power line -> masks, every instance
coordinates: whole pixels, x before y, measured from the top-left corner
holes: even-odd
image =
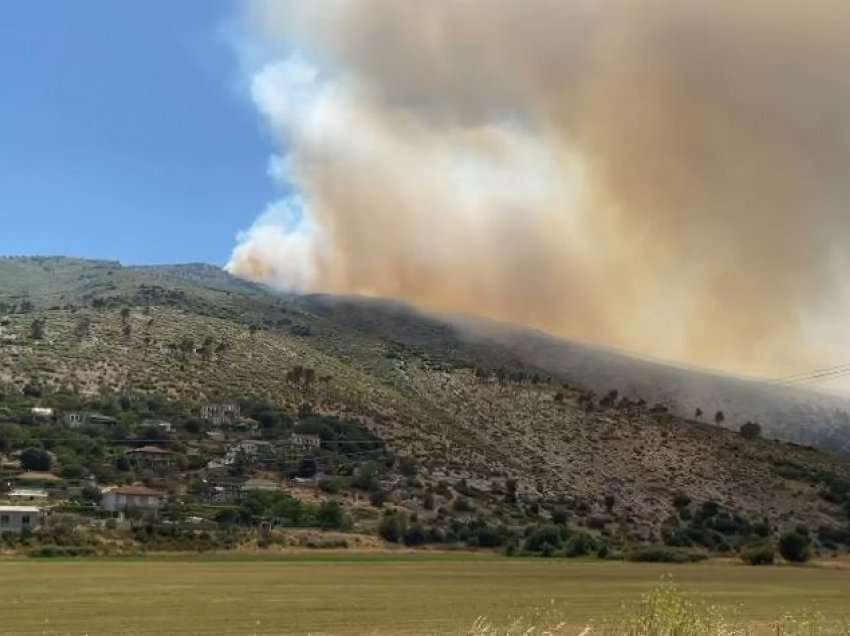
[[[839,377],[850,374],[850,362],[838,365],[809,371],[771,380],[767,383],[778,385],[784,385],[805,384],[815,382],[823,379]]]

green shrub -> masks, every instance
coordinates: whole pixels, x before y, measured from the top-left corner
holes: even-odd
[[[552,511],[552,519],[553,523],[560,525],[566,525],[568,521],[568,514],[566,510],[562,508],[557,508]]]
[[[341,489],[341,479],[334,477],[326,477],[319,480],[318,485],[319,489],[324,492],[330,494],[337,494]]]
[[[460,512],[470,512],[474,511],[474,507],[468,499],[464,497],[460,497],[453,502],[452,507],[455,511]]]
[[[796,531],[784,533],[779,539],[778,548],[781,555],[784,559],[790,562],[801,563],[807,561],[810,557],[810,552],[811,540],[806,536]]]
[[[382,508],[386,500],[386,493],[380,488],[375,490],[370,493],[369,498],[370,504],[374,507],[378,508]]]
[[[596,540],[590,535],[583,532],[579,532],[570,536],[566,543],[564,550],[566,556],[571,558],[584,556],[594,552],[597,548]]]
[[[775,559],[775,549],[771,544],[765,543],[757,543],[744,546],[741,550],[740,557],[746,563],[750,565],[770,565],[774,563]]]
[[[403,541],[406,546],[418,546],[424,544],[427,539],[427,534],[425,529],[420,523],[414,523],[405,530],[403,534]]]
[[[562,528],[552,525],[546,525],[534,529],[527,537],[524,544],[524,550],[531,552],[542,552],[546,545],[552,549],[557,549],[562,545],[565,533]]]
[[[50,471],[52,462],[50,455],[45,451],[39,448],[30,447],[22,451],[20,458],[21,465],[25,470],[36,471]]]
[[[626,560],[634,562],[682,563],[698,562],[709,557],[706,553],[699,552],[680,550],[658,546],[648,546],[634,549],[626,554]]]
[[[89,546],[68,546],[46,545],[28,551],[27,556],[35,558],[56,558],[79,557],[91,556],[95,555],[95,549]]]
[[[350,523],[344,509],[340,503],[335,501],[325,501],[319,507],[316,513],[316,517],[319,524],[323,529],[342,529],[347,527]]]
[[[385,540],[391,543],[399,543],[402,539],[406,531],[406,518],[402,515],[398,513],[392,513],[384,516],[379,525],[378,530],[379,535]]]

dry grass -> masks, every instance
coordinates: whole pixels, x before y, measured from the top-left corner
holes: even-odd
[[[720,636],[717,614],[724,618],[724,626],[752,625],[751,636],[807,636],[848,635],[830,622],[847,612],[846,601],[850,572],[845,570],[783,567],[763,568],[706,564],[669,567],[646,564],[437,555],[337,554],[286,555],[246,555],[108,560],[0,560],[0,594],[5,608],[0,633],[104,636],[153,634],[190,635],[277,636],[281,634],[415,636],[426,635],[527,636],[577,636],[590,626],[584,636]],[[664,574],[672,570],[683,595],[668,588],[652,591]],[[780,621],[780,632],[767,627],[787,610],[799,618]],[[806,608],[816,608],[824,615],[809,621]],[[706,625],[702,632],[685,631],[697,624]],[[470,629],[477,615],[490,617],[476,623],[475,631]],[[543,604],[542,611],[527,611]]]
[[[850,636],[850,622],[836,618],[829,618],[817,611],[809,611],[796,615],[786,614],[770,622],[744,622],[736,613],[695,599],[681,592],[669,579],[644,596],[639,602],[628,607],[615,616],[599,618],[578,630],[570,625],[564,614],[560,613],[554,604],[544,610],[537,610],[528,616],[512,620],[506,625],[497,626],[482,618],[477,619],[466,636],[758,636]]]

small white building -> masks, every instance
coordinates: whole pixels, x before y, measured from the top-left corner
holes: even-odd
[[[42,420],[48,420],[54,418],[54,409],[46,407],[31,407],[31,414],[35,419]]]
[[[132,509],[152,511],[158,510],[164,502],[165,498],[164,492],[143,486],[121,486],[105,490],[102,494],[101,506],[112,513]]]
[[[158,428],[165,432],[169,433],[173,432],[173,426],[171,422],[160,420],[147,419],[142,422],[142,426],[145,427]]]
[[[46,489],[42,488],[16,488],[7,493],[7,497],[12,500],[21,501],[45,501],[48,499],[49,495]]]
[[[64,423],[70,428],[79,428],[85,425],[96,424],[113,426],[118,422],[115,418],[98,413],[88,412],[68,412],[63,417]]]
[[[40,508],[32,506],[0,506],[0,534],[6,532],[10,532],[18,534],[26,530],[36,530],[41,526],[42,520],[42,512]]]

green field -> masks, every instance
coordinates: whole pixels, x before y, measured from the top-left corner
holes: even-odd
[[[736,565],[706,564],[675,566],[591,561],[510,559],[452,555],[364,556],[311,555],[280,558],[198,558],[56,561],[17,559],[0,561],[0,633],[22,635],[214,634],[218,635],[329,634],[461,634],[479,614],[500,620],[552,602],[564,609],[569,622],[581,627],[591,618],[616,611],[623,602],[636,599],[669,572],[683,590],[724,606],[741,606],[741,617],[757,621],[779,617],[782,612],[816,608],[831,616],[850,614],[850,570],[783,567],[756,568]]]

